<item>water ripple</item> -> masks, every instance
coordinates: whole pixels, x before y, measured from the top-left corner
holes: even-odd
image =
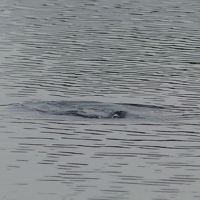
[[[78,1],[70,0],[66,2],[61,0],[29,1],[21,1],[5,0],[1,2],[0,15],[0,40],[1,44],[0,73],[0,88],[1,92],[0,107],[0,121],[1,143],[0,152],[5,159],[1,164],[1,179],[4,183],[1,189],[0,199],[24,199],[35,197],[39,200],[46,199],[72,199],[105,200],[118,199],[122,200],[137,199],[155,199],[159,200],[178,199],[184,200],[193,199],[199,199],[199,136],[199,121],[200,117],[199,96],[199,66],[200,62],[199,53],[199,37],[200,33],[199,12],[200,8],[198,0],[168,1],[133,1],[129,0],[121,1],[104,0],[100,1]],[[43,109],[48,108],[61,112],[66,109],[66,104],[60,108],[46,102],[75,102],[101,102],[108,110],[117,108],[124,109],[133,116],[122,119],[94,119],[40,112],[37,111],[38,107]],[[94,110],[88,109],[87,103],[85,111],[94,114]],[[103,113],[97,110],[98,115]]]

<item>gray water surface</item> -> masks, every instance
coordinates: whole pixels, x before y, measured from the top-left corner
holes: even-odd
[[[200,115],[200,73],[199,69],[200,65],[199,49],[200,45],[200,6],[198,0],[166,1],[101,0],[37,1],[5,0],[0,2],[0,95],[0,152],[1,156],[0,167],[1,190],[0,199],[11,200],[45,200],[64,200],[127,200],[138,199],[165,200],[174,199],[178,200],[199,199],[200,169],[199,127]],[[103,118],[114,110],[122,110],[129,114],[124,118]],[[63,115],[69,108],[85,114],[82,116]],[[89,114],[104,117],[92,118],[83,117]]]

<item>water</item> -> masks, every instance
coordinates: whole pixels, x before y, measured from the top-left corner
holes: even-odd
[[[115,199],[126,200],[139,199],[164,200],[173,199],[184,200],[200,198],[199,185],[200,178],[199,145],[200,94],[199,79],[200,75],[199,70],[200,63],[199,52],[200,40],[199,1],[195,0],[172,1],[162,2],[157,0],[149,1],[145,0],[139,1],[128,0],[122,1],[105,0],[70,1],[22,1],[5,0],[1,2],[0,15],[0,90],[1,94],[0,103],[0,115],[1,191],[0,198],[8,200],[18,199],[23,200],[63,199],[72,200],[108,200]],[[22,105],[26,102],[63,102],[73,102],[99,102],[106,105],[131,104],[142,105],[137,109],[127,109],[143,117],[138,118],[108,119],[97,118],[93,119],[80,117],[48,114],[26,109],[22,106],[16,109],[16,105]],[[148,109],[153,106],[166,108],[164,109]]]

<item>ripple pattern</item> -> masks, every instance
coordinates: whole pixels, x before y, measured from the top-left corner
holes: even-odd
[[[126,0],[122,1],[116,0],[70,0],[66,1],[60,0],[26,1],[2,0],[0,11],[0,90],[1,94],[0,103],[0,150],[3,160],[1,164],[1,176],[2,181],[0,199],[41,200],[45,199],[90,200],[123,200],[142,199],[162,200],[175,199],[180,200],[199,199],[200,164],[199,159],[199,140],[200,100],[199,73],[200,59],[199,55],[200,41],[200,5],[198,0],[167,1],[151,0]],[[21,109],[24,102],[62,102],[76,101],[82,102],[95,101],[102,102],[108,105],[127,105],[126,110],[132,113],[132,105],[147,105],[151,107],[138,107],[133,111],[143,118],[130,118],[111,120],[100,120],[65,117],[61,115],[47,115],[31,110]],[[166,109],[157,109],[153,106]],[[19,109],[15,109],[17,104]]]

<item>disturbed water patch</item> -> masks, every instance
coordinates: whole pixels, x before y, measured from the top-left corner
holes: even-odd
[[[43,114],[49,115],[72,116],[81,118],[100,119],[107,119],[137,118],[142,119],[151,118],[159,118],[160,112],[165,108],[163,107],[147,105],[119,103],[108,103],[89,101],[41,101],[39,102],[26,102],[22,104],[16,104],[17,107],[24,110],[37,112]]]

